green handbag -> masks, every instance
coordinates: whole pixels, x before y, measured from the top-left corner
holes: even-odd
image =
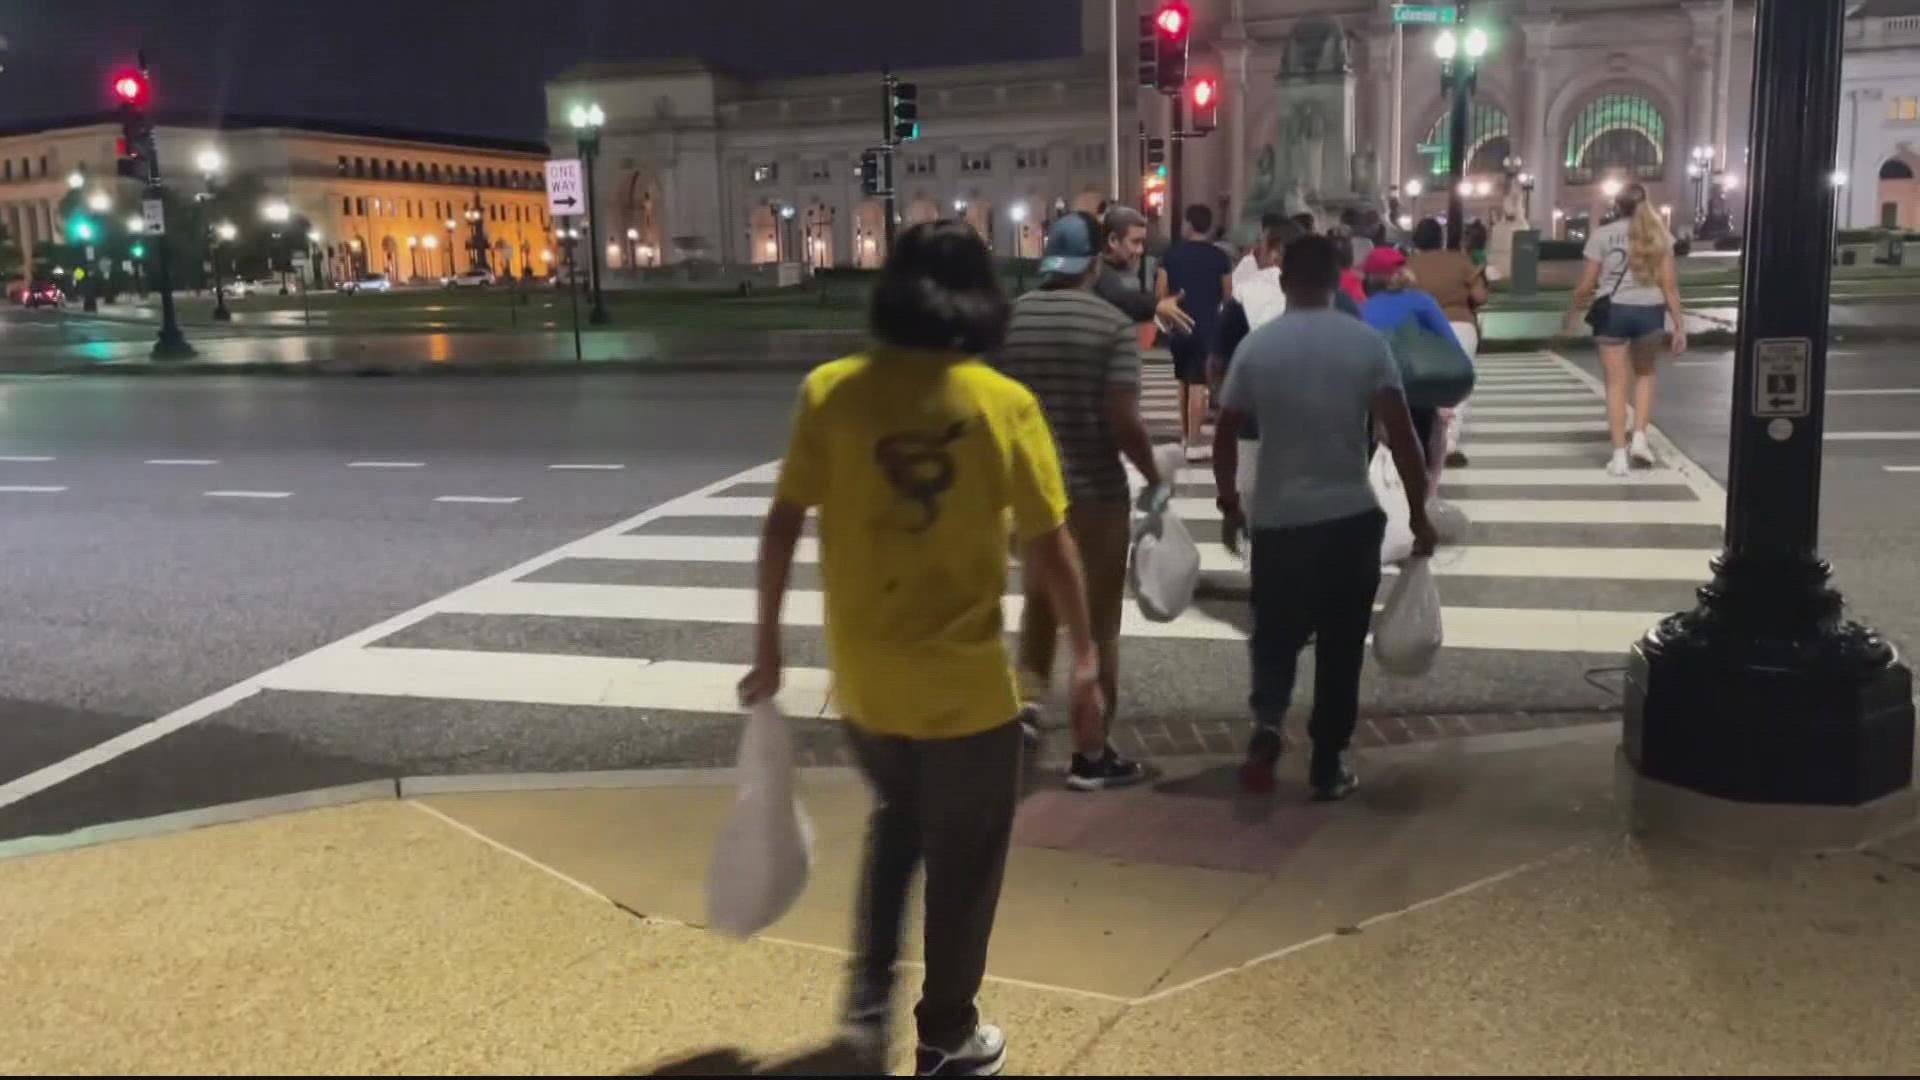
[[[1388,340],[1401,376],[1408,406],[1418,408],[1452,408],[1464,401],[1474,389],[1475,375],[1472,359],[1450,333],[1444,336],[1425,330],[1416,319],[1409,318],[1398,326]]]

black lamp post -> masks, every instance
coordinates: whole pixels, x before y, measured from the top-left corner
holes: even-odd
[[[589,322],[595,325],[604,325],[611,320],[604,303],[595,188],[595,162],[599,145],[600,133],[605,121],[605,113],[597,103],[573,107],[569,119],[575,133],[585,175],[590,277],[592,300]]]
[[[1753,150],[1733,387],[1725,550],[1712,561],[1713,581],[1698,591],[1698,607],[1662,620],[1629,653],[1623,752],[1642,777],[1718,799],[1747,803],[1863,807],[1911,785],[1915,714],[1911,673],[1877,632],[1844,617],[1842,598],[1816,549],[1820,500],[1837,139],[1845,4],[1842,0],[1757,0],[1751,139]]]
[[[1434,49],[1441,66],[1443,88],[1450,94],[1447,245],[1457,250],[1464,247],[1465,211],[1462,186],[1469,146],[1472,95],[1476,86],[1478,65],[1488,48],[1488,38],[1483,29],[1469,28],[1462,37],[1450,29],[1443,29],[1435,38]],[[1467,18],[1467,3],[1461,2],[1456,18],[1463,24]]]

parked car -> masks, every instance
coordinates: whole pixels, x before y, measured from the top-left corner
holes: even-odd
[[[347,293],[370,292],[386,293],[391,291],[393,285],[386,273],[367,273],[356,279],[342,282],[338,288]]]
[[[36,282],[23,289],[20,295],[20,301],[23,306],[30,309],[44,307],[61,307],[65,300],[65,294],[58,285],[50,282]]]
[[[495,275],[491,270],[482,268],[474,268],[448,279],[446,283],[449,288],[482,287],[490,286],[496,283]]]

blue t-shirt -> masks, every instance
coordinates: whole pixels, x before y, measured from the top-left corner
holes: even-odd
[[[1431,294],[1419,289],[1408,289],[1380,292],[1369,298],[1361,310],[1362,320],[1383,335],[1390,335],[1409,319],[1415,319],[1423,329],[1453,339],[1455,335],[1450,322]]]
[[[1375,394],[1383,388],[1398,388],[1402,381],[1386,340],[1376,331],[1331,307],[1289,311],[1249,334],[1237,349],[1221,393],[1223,407],[1258,420],[1260,435],[1252,510],[1254,528],[1286,528],[1349,517],[1379,507],[1369,480],[1371,406]]]
[[[1232,261],[1220,248],[1211,243],[1184,239],[1170,248],[1164,256],[1161,266],[1167,276],[1169,294],[1185,294],[1180,306],[1195,322],[1193,335],[1203,347],[1212,342],[1224,299],[1223,280],[1232,273]]]

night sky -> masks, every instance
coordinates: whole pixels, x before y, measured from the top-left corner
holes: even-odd
[[[223,113],[284,115],[533,140],[544,137],[542,83],[582,59],[617,60],[700,56],[749,75],[808,74],[870,69],[1068,55],[1078,52],[1078,0],[973,0],[951,5],[924,0],[161,0],[0,0],[0,30],[11,46],[0,58],[0,129],[106,109],[108,72],[144,46],[153,69],[157,108],[216,116]]]

